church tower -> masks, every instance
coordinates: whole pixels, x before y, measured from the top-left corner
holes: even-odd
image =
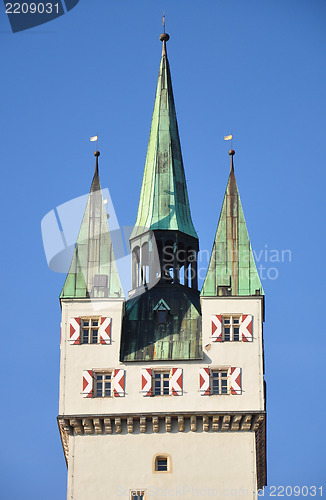
[[[233,161],[234,151],[230,150],[231,168],[207,273],[202,290],[198,291],[197,272],[198,238],[191,216],[177,122],[167,50],[168,34],[160,35],[163,45],[150,134],[136,223],[130,237],[132,286],[128,298],[124,297],[116,265],[99,178],[99,152],[95,152],[95,173],[70,268],[60,296],[62,315],[59,427],[68,469],[68,500],[105,500],[117,498],[144,500],[172,497],[188,499],[219,496],[242,496],[253,499],[266,483],[265,399],[262,326],[264,319],[264,295],[255,264],[235,178]]]

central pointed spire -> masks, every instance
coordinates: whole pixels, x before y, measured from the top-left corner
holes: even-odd
[[[166,48],[166,44],[170,37],[166,32],[160,35],[160,39],[163,43],[162,53],[151,127],[142,186],[136,223],[131,236],[132,239],[149,230],[166,230],[179,231],[194,238],[198,239],[191,217],[178,128],[172,86],[171,76]]]
[[[120,353],[120,361],[180,360],[203,359],[201,336],[201,313],[197,277],[197,256],[199,247],[198,238],[192,222],[190,211],[172,88],[171,77],[167,55],[166,44],[170,36],[165,32],[160,35],[163,46],[149,141],[136,224],[130,238],[132,261],[132,285],[126,305],[126,312],[123,322]]]

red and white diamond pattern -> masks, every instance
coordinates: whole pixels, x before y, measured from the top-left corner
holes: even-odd
[[[170,395],[177,396],[178,396],[182,395],[183,391],[183,377],[182,368],[172,368],[172,372],[170,380],[170,387],[169,389]]]
[[[242,341],[248,342],[253,340],[253,319],[252,315],[247,315],[243,314],[241,319],[240,330],[240,335],[242,339]]]
[[[152,396],[152,369],[150,368],[146,368],[142,369],[142,378],[141,389],[143,396]]]
[[[237,394],[241,394],[242,390],[241,383],[241,368],[237,367],[231,367],[230,372],[230,384],[231,394],[235,395]]]
[[[83,373],[83,397],[86,398],[91,398],[93,395],[93,370],[84,370]]]
[[[100,342],[102,344],[111,344],[111,318],[106,317],[102,317],[100,326],[99,330]]]
[[[200,368],[199,373],[199,378],[200,394],[203,395],[210,395],[210,369],[208,368]]]
[[[221,341],[222,339],[222,316],[220,315],[212,315],[211,320],[211,332],[212,338],[214,342]]]
[[[122,369],[115,369],[114,372],[113,389],[115,398],[116,397],[121,397],[125,395],[125,371]]]
[[[80,319],[79,317],[77,318],[70,318],[69,325],[70,323],[70,336],[69,340],[71,345],[76,345],[80,344]]]

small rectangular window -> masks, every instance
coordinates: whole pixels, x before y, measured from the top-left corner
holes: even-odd
[[[82,339],[81,337],[82,344],[98,344],[99,342],[99,329],[100,321],[98,317],[96,318],[83,318],[81,319],[81,323]]]
[[[158,370],[160,371],[153,371],[153,378],[154,386],[153,390],[154,396],[156,396],[169,395],[170,391],[170,371],[164,371]]]
[[[222,316],[222,341],[228,342],[233,341],[240,341],[240,332],[239,328],[240,322],[240,316],[235,316],[231,315],[233,316]]]
[[[94,390],[94,397],[110,397],[112,394],[112,373],[110,372],[97,372],[99,373],[95,373],[94,382],[95,385]]]
[[[131,490],[130,493],[130,500],[145,500],[146,498],[146,491],[144,490]]]
[[[167,455],[160,455],[155,457],[155,472],[168,472],[170,469],[170,457],[169,459]]]
[[[216,395],[218,395],[229,394],[228,381],[228,370],[212,370],[211,373],[211,394]]]
[[[158,458],[157,461],[157,471],[167,471],[167,458]]]

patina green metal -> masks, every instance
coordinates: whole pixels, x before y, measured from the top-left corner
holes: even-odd
[[[104,205],[99,178],[98,165],[98,160],[99,152],[95,152],[96,164],[94,176],[76,244],[70,268],[65,281],[60,297],[61,298],[111,297],[112,298],[123,297],[123,292],[114,256],[112,243],[108,225],[107,216]]]
[[[201,314],[200,299],[196,284],[192,283],[192,288],[180,283],[177,265],[177,248],[190,249],[197,255],[198,249],[198,238],[192,222],[189,204],[172,89],[170,70],[166,52],[166,43],[170,36],[165,33],[159,37],[163,43],[163,48],[149,142],[136,224],[130,238],[132,250],[138,248],[142,249],[148,241],[147,230],[152,230],[156,241],[162,250],[159,252],[161,276],[158,282],[150,279],[151,275],[157,278],[157,269],[153,268],[155,259],[151,257],[151,249],[147,261],[145,252],[141,251],[139,259],[140,267],[149,265],[149,284],[143,279],[141,286],[137,277],[130,298],[126,301],[125,314],[123,319],[120,352],[120,360],[124,362],[166,361],[203,359],[201,328]],[[168,258],[163,250],[172,248],[175,256],[173,260],[173,279],[164,267]],[[182,265],[186,266],[185,258],[180,257]],[[162,322],[162,313],[166,314]],[[139,265],[136,257],[135,264]]]
[[[214,242],[209,265],[205,280],[201,292],[201,296],[206,297],[222,295],[241,296],[258,295],[263,295],[264,293],[254,259],[238,190],[234,173],[233,160],[234,151],[231,149],[231,168]]]
[[[173,94],[170,70],[165,46],[168,36],[163,40],[163,49],[159,72],[158,81],[153,114],[140,198],[136,223],[131,236],[131,240],[148,230],[170,230],[179,231],[198,239],[191,216],[184,170]]]
[[[120,360],[124,362],[203,359],[201,331],[201,314],[199,294],[181,285],[177,286],[160,285],[140,294],[126,302],[126,312],[123,322],[120,355]],[[166,320],[163,324],[159,322],[158,311],[166,309]]]

